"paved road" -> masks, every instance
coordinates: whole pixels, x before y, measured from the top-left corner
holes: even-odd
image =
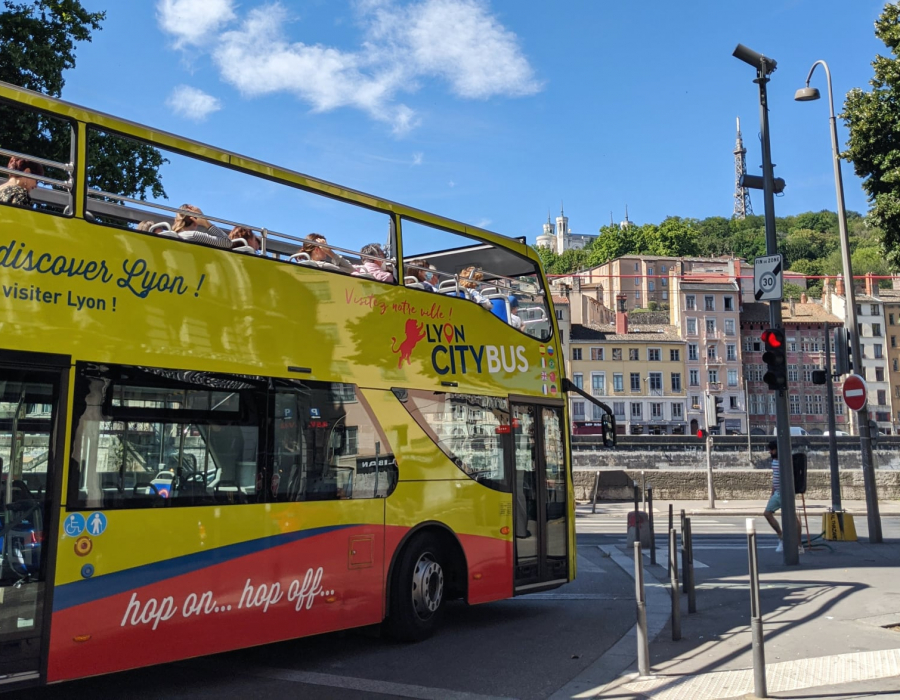
[[[68,700],[73,697],[145,699],[266,698],[296,697],[350,700],[365,698],[432,698],[444,700],[482,700],[489,698],[544,699],[580,675],[632,627],[634,616],[633,581],[599,548],[624,542],[625,504],[591,516],[589,507],[577,508],[579,572],[577,581],[556,591],[480,606],[450,605],[444,628],[432,639],[416,645],[395,645],[382,640],[375,628],[325,635],[30,691],[28,695],[36,700]],[[746,560],[745,517],[692,517],[698,597],[701,601],[704,585],[716,585],[717,594],[725,594],[719,573]],[[778,542],[763,518],[757,518],[762,556],[777,558],[772,550]],[[885,538],[900,538],[900,517],[883,518]],[[857,527],[865,537],[865,518],[857,518]],[[742,583],[734,602],[746,598]]]

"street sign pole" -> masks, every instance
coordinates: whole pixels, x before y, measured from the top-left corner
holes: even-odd
[[[786,565],[799,565],[799,540],[793,474],[791,442],[787,391],[777,391],[775,399],[778,455],[779,462],[782,508],[783,560]],[[767,94],[766,86],[768,82],[766,58],[762,58],[757,70],[757,78],[753,81],[758,84],[760,100],[760,136],[762,148],[762,160],[765,220],[766,251],[768,255],[777,255],[777,241],[774,208],[774,179],[769,132]],[[774,328],[782,328],[781,301],[770,301],[770,325]]]

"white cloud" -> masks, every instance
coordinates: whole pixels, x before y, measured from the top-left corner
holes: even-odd
[[[453,189],[456,185],[456,183],[452,180],[448,182],[448,186]]]
[[[417,166],[422,165],[424,157],[424,153],[420,152],[414,152],[412,155],[412,165]]]
[[[354,5],[364,37],[360,45],[351,49],[291,41],[285,33],[292,19],[286,5],[278,2],[251,8],[236,26],[220,35],[209,35],[236,18],[232,0],[159,0],[160,26],[176,38],[176,46],[190,45],[209,50],[222,78],[249,98],[284,92],[292,93],[318,113],[345,107],[360,109],[376,120],[389,124],[394,134],[403,135],[421,123],[415,110],[398,99],[400,93],[414,93],[429,79],[443,80],[455,95],[469,99],[533,94],[541,88],[514,35],[491,14],[486,0],[422,0],[401,6],[397,0],[358,0]]]
[[[186,85],[180,85],[175,87],[165,103],[177,114],[195,121],[203,121],[212,113],[218,111],[222,108],[220,100],[196,88]]]
[[[475,222],[475,226],[479,228],[486,229],[492,222],[492,220],[488,218],[483,218],[476,223]]]
[[[235,18],[233,0],[159,0],[157,4],[157,16],[161,29],[175,37],[175,46],[180,48],[186,45],[200,46],[213,44],[216,40],[215,32]]]

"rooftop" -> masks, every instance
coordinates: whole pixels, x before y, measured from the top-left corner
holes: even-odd
[[[562,296],[552,295],[552,301],[554,305],[569,305],[569,300],[566,296]]]
[[[782,319],[784,323],[829,323],[837,325],[844,324],[839,318],[829,313],[819,304],[815,302],[802,303],[794,302],[794,310],[791,314],[790,302],[782,302]],[[740,317],[741,321],[767,323],[769,319],[769,305],[765,303],[744,303]]]
[[[681,342],[676,327],[668,325],[654,325],[629,326],[628,334],[616,334],[614,326],[605,327],[589,326],[575,323],[570,329],[570,342],[588,342],[592,341],[613,342]]]

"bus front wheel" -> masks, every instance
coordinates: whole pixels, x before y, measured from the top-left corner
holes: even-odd
[[[390,611],[384,626],[387,636],[395,641],[412,642],[424,640],[434,632],[444,608],[445,589],[444,578],[444,557],[437,539],[426,532],[413,537],[403,550],[391,580],[390,601]]]

